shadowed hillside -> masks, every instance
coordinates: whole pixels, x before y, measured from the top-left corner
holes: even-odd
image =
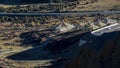
[[[50,0],[4,0],[0,0],[0,4],[28,4],[41,3],[50,3]],[[55,3],[60,2],[60,0],[51,0],[51,1]],[[69,2],[74,1],[78,1],[76,0],[62,0],[65,1]]]
[[[67,55],[71,53],[75,50],[73,49],[68,51],[70,52],[66,52],[60,53],[61,52],[68,48],[77,43],[82,35],[86,34],[86,31],[85,33],[78,30],[75,31],[77,32],[73,31],[64,33],[60,34],[59,33],[56,37],[52,37],[49,42],[47,41],[41,45],[38,45],[38,47],[35,47],[31,49],[18,53],[7,57],[8,58],[14,60],[41,60],[54,59],[58,58],[62,56],[65,57],[67,56],[67,59],[69,55]],[[20,35],[23,37],[26,35],[24,34],[25,35]],[[63,37],[64,35],[64,39]],[[76,46],[78,46],[77,44]]]
[[[85,45],[81,47],[80,52],[78,56],[78,57],[75,58],[67,63],[67,68],[120,68],[120,32],[111,32],[113,33],[108,33],[104,34],[92,43],[88,44]]]
[[[3,4],[28,4],[41,3],[50,3],[50,0],[0,0],[0,3]]]

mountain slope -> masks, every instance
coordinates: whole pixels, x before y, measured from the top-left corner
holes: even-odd
[[[22,4],[36,7],[40,7],[36,9],[39,10],[37,9],[42,10],[44,9],[38,9],[42,7],[40,6],[42,5],[43,7],[42,8],[47,7],[49,7],[46,9],[51,9],[53,11],[59,11],[57,10],[64,11],[69,11],[67,12],[74,11],[101,11],[116,10],[120,10],[120,0],[62,0],[62,3],[60,2],[61,0],[52,0],[52,2],[49,1],[51,0],[33,0],[35,1],[31,0],[0,0],[0,4],[6,4],[6,5],[0,5],[2,7],[3,7],[9,4],[12,4],[7,7],[10,7],[12,5],[16,5],[20,4],[18,5],[24,5]],[[46,3],[46,6],[45,4],[40,4],[42,3]],[[60,6],[61,4],[61,8]],[[33,9],[32,7],[31,9]],[[49,11],[51,10],[47,10]]]
[[[67,68],[120,68],[119,61],[120,63],[120,32],[115,32],[106,34],[103,35],[94,42],[92,44],[83,46],[82,48],[81,46],[80,52],[78,56],[79,57],[77,57],[71,61],[70,60],[67,64]]]
[[[31,0],[0,0],[0,3],[5,4],[27,4],[31,3],[29,4],[40,3],[50,3],[50,0],[33,0],[35,1]]]
[[[90,1],[87,0],[85,1],[78,1],[76,5],[66,7],[69,8],[66,10],[77,11],[99,11],[112,10],[120,10],[120,0],[88,0]],[[64,10],[66,9],[65,7]]]

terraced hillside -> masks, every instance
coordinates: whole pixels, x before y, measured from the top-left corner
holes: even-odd
[[[120,0],[73,0],[75,1],[71,0],[33,0],[35,1],[29,0],[0,0],[0,12],[13,12],[13,8],[15,13],[15,11],[20,12],[34,12],[32,11],[37,12],[35,11],[40,12],[64,12],[68,11],[66,12],[77,11],[104,11],[113,10],[111,11],[116,10],[120,10]]]

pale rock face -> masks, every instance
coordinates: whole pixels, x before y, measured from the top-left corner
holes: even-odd
[[[65,24],[63,20],[63,23],[62,23],[56,27],[56,29],[62,32],[66,32],[71,30],[76,26],[66,23]]]

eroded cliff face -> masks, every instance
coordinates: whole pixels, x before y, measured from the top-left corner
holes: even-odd
[[[78,56],[79,57],[74,58],[73,60],[69,61],[66,63],[67,67],[68,68],[120,68],[119,61],[120,63],[120,32],[115,32],[111,33],[105,34],[100,37],[94,41],[94,42],[89,45],[88,43],[88,45],[84,45],[84,46],[80,48],[80,52]]]

